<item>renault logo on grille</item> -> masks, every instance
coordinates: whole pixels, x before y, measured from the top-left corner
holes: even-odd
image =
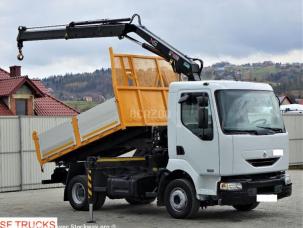
[[[265,151],[263,154],[263,158],[266,158],[267,157],[267,153]]]

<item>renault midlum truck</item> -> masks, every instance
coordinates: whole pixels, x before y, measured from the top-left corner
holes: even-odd
[[[139,15],[135,15],[131,18],[98,20],[94,21],[72,22],[62,27],[45,27],[27,28],[20,25],[18,37],[19,59],[23,59],[22,47],[24,41],[105,37],[116,37],[129,39],[161,57],[117,54],[110,48],[114,97],[58,126],[43,132],[32,132],[38,160],[42,169],[47,162],[55,162],[57,166],[50,179],[42,183],[61,183],[65,184],[64,197],[75,210],[88,210],[90,201],[96,210],[103,205],[106,197],[113,199],[124,199],[131,204],[147,204],[157,199],[157,206],[166,206],[168,213],[175,218],[189,218],[194,216],[200,207],[216,205],[230,205],[240,211],[249,211],[257,207],[260,201],[274,201],[291,195],[292,184],[288,173],[288,138],[279,109],[279,102],[269,84],[238,81],[211,81],[199,80],[203,64],[202,60],[188,57],[155,35],[142,25]],[[142,43],[128,34],[135,33],[147,42]],[[138,24],[133,22],[137,16]]]

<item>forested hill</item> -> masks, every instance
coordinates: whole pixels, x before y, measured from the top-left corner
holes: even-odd
[[[262,82],[270,83],[274,88],[278,96],[279,95],[287,95],[294,99],[295,98],[303,98],[303,63],[285,64],[273,63],[269,61],[261,63],[239,65],[235,65],[225,62],[218,63],[203,69],[203,79],[216,79],[239,80]],[[43,79],[43,83],[47,86],[58,99],[65,101],[88,100],[92,99],[94,102],[98,103],[113,96],[111,81],[111,70],[109,68],[97,70],[91,73],[67,74],[63,75],[51,76]]]
[[[270,61],[266,61],[262,63],[258,63],[239,65],[234,65],[227,62],[216,63],[210,67],[206,67],[203,71],[203,77],[206,79],[214,79],[221,80],[219,79],[237,80],[263,82],[269,83],[274,89],[276,94],[280,96],[283,95],[287,95],[293,100],[296,98],[303,98],[303,63],[283,64],[278,63],[274,63]]]
[[[105,68],[107,69],[102,68],[91,73],[82,73],[74,74],[68,73],[64,75],[51,76],[46,78],[42,80],[45,86],[50,89],[51,93],[56,97],[63,101],[72,100],[76,101],[83,100],[87,97],[91,97],[93,101],[100,102],[113,96],[111,81],[111,69]]]

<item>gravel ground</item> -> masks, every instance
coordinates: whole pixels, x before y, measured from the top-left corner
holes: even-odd
[[[209,207],[205,210],[201,210],[197,218],[190,220],[177,220],[170,217],[167,213],[165,207],[157,207],[154,203],[150,205],[138,206],[133,206],[129,205],[123,200],[111,200],[107,199],[102,209],[94,212],[94,216],[98,225],[90,225],[85,223],[88,219],[88,212],[73,211],[68,202],[62,202],[63,194],[63,188],[4,193],[0,193],[0,217],[8,216],[51,217],[58,217],[59,227],[65,228],[96,227],[111,228],[134,227],[164,227],[173,228],[194,227],[230,227],[234,228],[239,227],[276,227],[303,227],[303,170],[291,170],[290,173],[293,183],[293,193],[291,197],[280,200],[276,203],[261,203],[254,211],[248,212],[237,212],[232,207],[224,206],[219,206]]]

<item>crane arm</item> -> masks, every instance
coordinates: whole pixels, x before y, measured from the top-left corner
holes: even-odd
[[[126,38],[137,43],[142,47],[162,57],[172,65],[173,69],[176,73],[181,73],[187,76],[190,81],[200,80],[200,76],[203,66],[203,61],[199,59],[191,58],[185,55],[176,49],[154,34],[141,24],[141,20],[139,15],[135,14],[131,18],[113,19],[106,19],[90,21],[71,22],[67,25],[60,25],[28,28],[23,26],[19,26],[18,30],[17,43],[19,51],[18,57],[19,61],[23,59],[23,55],[22,50],[23,46],[23,42],[28,41],[48,40],[59,39],[74,39],[89,38],[112,37],[117,37],[120,39]],[[141,42],[129,36],[130,33],[135,33],[146,42]],[[137,16],[138,20],[138,24],[134,24],[133,21]]]

